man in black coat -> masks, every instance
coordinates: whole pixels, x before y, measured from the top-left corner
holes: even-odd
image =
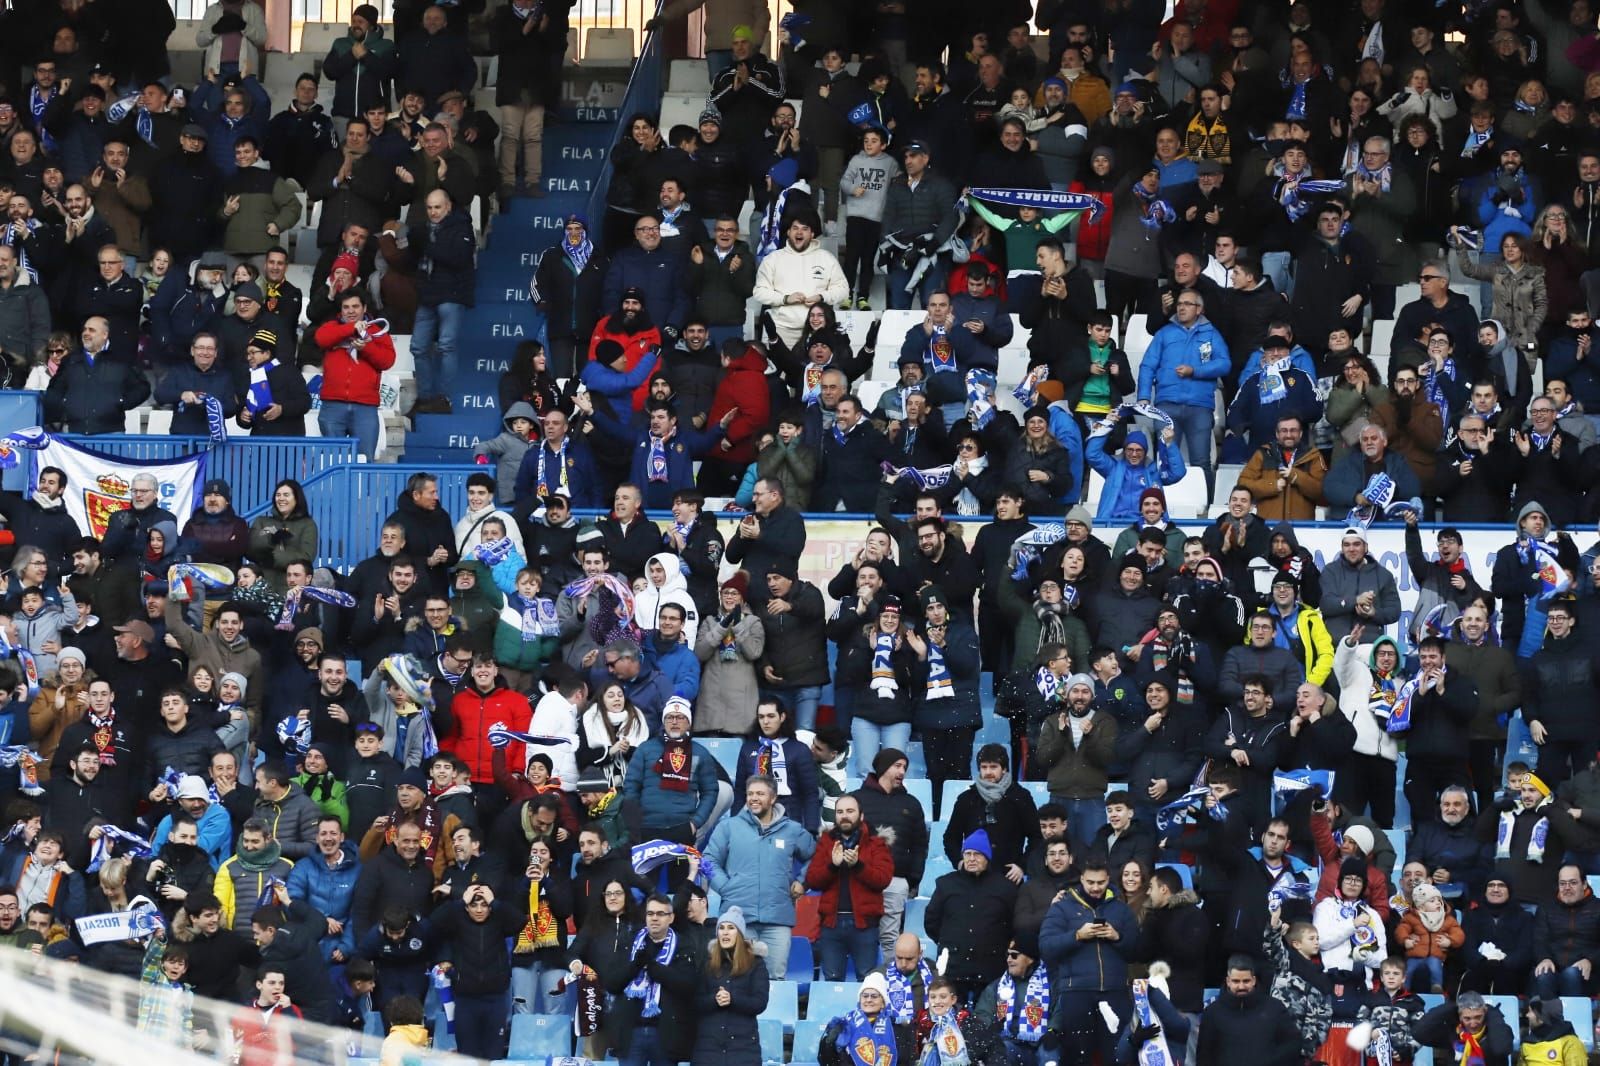
[[[290,901],[285,890],[279,886],[277,903],[257,909],[251,919],[252,932],[264,965],[281,970],[285,978],[285,989],[305,1019],[327,1025],[333,1022],[336,997],[320,948],[320,939],[328,929],[328,918],[304,901]]]
[[[786,504],[781,481],[775,478],[762,478],[757,481],[753,501],[753,511],[742,518],[727,546],[725,558],[750,574],[748,599],[755,605],[764,604],[767,598],[766,576],[781,559],[792,567],[797,565],[806,543],[805,523],[800,513]]]
[[[1267,986],[1258,984],[1257,968],[1261,965],[1252,955],[1240,953],[1228,958],[1225,986],[1221,994],[1201,1014],[1196,1066],[1226,1066],[1241,1059],[1260,1066],[1293,1066],[1299,1062],[1299,1033],[1295,1020],[1286,1007],[1269,993]]]
[[[673,1062],[689,1059],[696,1032],[694,1006],[699,977],[697,960],[700,954],[677,937],[675,947],[667,948],[674,917],[672,900],[661,893],[653,893],[644,901],[645,938],[606,990],[616,997],[619,1033],[626,1034],[626,1047],[618,1049],[629,1062]],[[651,996],[645,997],[624,996],[627,986],[641,978],[649,983]],[[660,1008],[649,1018],[643,1016],[647,998],[656,1000]]]
[[[305,436],[305,415],[310,411],[310,396],[303,377],[294,363],[276,359],[279,338],[272,331],[263,329],[256,332],[245,344],[245,355],[253,377],[238,406],[237,422],[257,436]],[[257,370],[263,371],[264,380],[257,383],[254,379]]]
[[[171,431],[175,435],[208,436],[208,412],[204,402],[206,397],[213,396],[221,403],[223,419],[233,417],[239,408],[239,394],[233,376],[218,364],[218,344],[216,336],[201,332],[193,338],[190,345],[191,362],[176,367],[160,380],[155,393],[156,402],[163,407],[175,410]]]
[[[263,155],[271,164],[272,171],[279,176],[293,180],[303,188],[309,187],[313,169],[325,153],[336,145],[332,119],[317,102],[318,82],[315,76],[308,73],[299,76],[294,85],[294,94],[289,106],[272,117],[268,125]]]
[[[404,908],[413,917],[424,917],[433,905],[433,869],[422,849],[422,825],[407,821],[395,828],[393,844],[385,846],[373,860],[363,864],[352,894],[351,919],[358,942],[376,926],[390,907]]]
[[[986,830],[992,850],[992,864],[1015,885],[1023,881],[1023,866],[1027,851],[1042,846],[1037,810],[1030,793],[1014,781],[1009,768],[1010,758],[1004,746],[990,743],[983,746],[977,754],[978,776],[969,789],[961,793],[950,812],[943,841],[945,851],[953,866],[960,863],[965,839],[979,829]]]
[[[1203,970],[1210,929],[1193,891],[1185,888],[1178,872],[1169,866],[1154,871],[1149,888],[1149,904],[1141,928],[1139,958],[1148,962],[1165,961],[1172,970],[1168,978],[1169,997],[1177,1009],[1187,1014],[1198,1014],[1202,1007],[1202,996],[1207,974]]]
[[[369,151],[374,134],[365,119],[350,119],[342,146],[323,155],[314,170],[308,193],[313,201],[325,201],[318,225],[317,242],[319,248],[331,249],[338,243],[347,225],[359,224],[370,234],[380,229],[390,209],[389,200],[396,181],[394,163]],[[371,257],[362,264],[368,266]]]
[[[1546,613],[1547,633],[1540,649],[1526,662],[1523,672],[1523,714],[1539,751],[1537,771],[1541,780],[1552,789],[1588,768],[1600,738],[1600,723],[1596,719],[1596,690],[1600,674],[1588,643],[1577,632],[1576,606],[1571,600],[1558,600],[1550,604]]]
[[[181,136],[175,136],[176,151],[162,153],[153,165],[149,184],[153,203],[146,217],[146,233],[150,247],[166,247],[171,251],[174,264],[187,264],[212,245],[212,236],[216,226],[216,212],[221,202],[222,175],[206,152],[206,133],[198,124],[183,125],[180,121]],[[144,143],[126,124],[118,129],[121,137],[133,136],[135,147]]]
[[[1346,212],[1342,204],[1331,201],[1318,207],[1314,230],[1303,236],[1295,262],[1295,282],[1291,302],[1295,333],[1320,346],[1336,326],[1347,326],[1355,337],[1360,331],[1360,316],[1370,298],[1371,282],[1376,266],[1375,256],[1369,242],[1359,234],[1343,232]],[[1396,343],[1402,339],[1397,330]]]
[[[63,503],[68,476],[58,467],[45,467],[40,471],[35,492],[28,499],[11,492],[0,492],[0,514],[16,544],[31,544],[45,552],[49,565],[49,576],[52,581],[72,571],[71,558],[73,548],[81,538],[81,531]]]
[[[1478,712],[1478,689],[1468,674],[1447,670],[1447,642],[1431,635],[1418,643],[1419,683],[1411,705],[1411,728],[1407,735],[1407,768],[1404,791],[1415,820],[1425,812],[1437,812],[1439,795],[1447,786],[1470,780],[1468,753],[1469,725]]]
[[[51,381],[44,398],[45,421],[49,426],[76,433],[95,434],[119,433],[125,428],[125,412],[141,405],[151,395],[148,380],[128,361],[115,357],[109,349],[110,328],[105,319],[95,315],[85,322],[82,331],[83,347],[68,355]]]
[[[448,514],[439,505],[438,479],[431,474],[419,473],[409,477],[406,490],[385,523],[396,523],[404,530],[406,552],[426,569],[427,583],[435,594],[445,595],[448,590],[448,571],[458,560],[453,524]]]

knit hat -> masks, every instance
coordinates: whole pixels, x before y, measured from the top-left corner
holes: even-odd
[[[1284,584],[1291,586],[1298,590],[1300,586],[1300,580],[1292,573],[1286,570],[1275,572],[1270,584],[1273,586]]]
[[[894,748],[883,748],[875,756],[872,763],[872,769],[875,776],[880,776],[897,762],[905,761],[909,767],[909,758],[905,752]]]
[[[712,107],[708,107],[701,112],[697,121],[697,125],[702,125],[708,123],[716,125],[720,129],[723,123],[723,119],[719,109]]]
[[[197,775],[185,774],[180,777],[176,796],[177,800],[192,799],[209,799],[209,790],[204,780]]]
[[[781,557],[772,562],[769,567],[769,573],[774,574],[792,581],[796,580],[798,576],[797,564],[793,558]]]
[[[886,977],[882,972],[875,972],[869,974],[862,982],[858,991],[858,996],[867,991],[876,991],[887,1003],[888,995],[888,987]]]
[[[529,766],[536,762],[541,763],[545,768],[547,776],[554,775],[554,766],[553,761],[550,756],[542,752],[539,752],[530,757],[527,762]]]
[[[1134,428],[1128,431],[1125,437],[1124,446],[1138,445],[1148,451],[1149,449],[1149,441],[1148,437],[1143,430]]]
[[[1414,887],[1411,893],[1413,905],[1419,909],[1424,906],[1443,905],[1442,892],[1430,882],[1423,882]]]
[[[1175,694],[1176,687],[1171,675],[1167,670],[1158,670],[1150,675],[1144,682],[1143,691],[1147,692],[1152,685],[1159,685],[1165,689],[1168,694],[1169,698]]]
[[[1029,408],[1025,413],[1023,421],[1024,425],[1029,421],[1035,418],[1043,419],[1048,425],[1050,418],[1049,406],[1045,405],[1036,405]]]
[[[237,686],[242,700],[248,692],[248,681],[244,675],[235,671],[230,671],[224,673],[219,680],[219,689],[221,684],[226,682],[231,679]]]
[[[377,26],[380,21],[380,10],[373,4],[362,4],[355,7],[352,11],[352,17],[360,17],[364,19],[372,26]]]
[[[1339,869],[1339,881],[1347,877],[1357,877],[1361,880],[1364,892],[1368,880],[1367,869],[1367,864],[1364,858],[1353,856],[1346,856],[1341,861]]]
[[[420,768],[412,767],[402,771],[396,786],[410,786],[426,793],[428,786],[427,775]]]
[[[1091,162],[1096,158],[1104,156],[1113,166],[1115,165],[1116,155],[1115,151],[1109,146],[1100,146],[1093,150],[1091,154]]]
[[[218,478],[207,480],[204,484],[201,496],[218,495],[231,502],[232,492],[231,488],[226,480]]]
[[[1147,498],[1153,498],[1160,502],[1164,512],[1167,506],[1164,491],[1156,487],[1148,487],[1141,492],[1138,499],[1138,503],[1140,510]]]
[[[1094,690],[1094,680],[1092,676],[1086,673],[1075,673],[1068,676],[1065,682],[1064,690],[1070,694],[1071,690],[1079,685],[1087,686],[1092,694]]]
[[[625,357],[626,352],[624,348],[619,342],[609,339],[602,339],[595,345],[595,361],[602,365],[608,365]]]
[[[718,917],[717,922],[718,927],[724,924],[732,925],[739,933],[741,937],[748,939],[748,933],[745,916],[740,906],[734,905],[725,908]]]
[[[961,851],[964,853],[968,851],[976,851],[992,862],[993,858],[992,846],[986,830],[978,829],[964,838],[961,844]]]
[[[1542,797],[1548,798],[1552,794],[1549,786],[1545,783],[1534,773],[1527,773],[1524,778],[1524,782],[1538,791]]]
[[[1545,517],[1547,524],[1549,520],[1549,516],[1547,510],[1537,501],[1530,501],[1519,510],[1517,517],[1517,524],[1519,527],[1524,520],[1532,514],[1537,513]]]
[[[611,784],[604,774],[597,770],[591,769],[582,773],[575,785],[575,789],[578,793],[591,792],[605,792],[611,790]]]
[[[662,716],[663,722],[668,714],[680,714],[687,718],[691,726],[693,722],[693,709],[690,701],[680,696],[673,696],[666,701],[662,709]]]
[[[246,281],[238,286],[233,293],[235,300],[246,299],[259,303],[264,302],[264,295],[259,285],[251,281]]]
[[[276,333],[270,330],[263,329],[255,332],[246,343],[246,348],[256,348],[263,351],[271,352],[276,350],[278,339]]]
[[[342,252],[336,256],[330,267],[329,275],[330,279],[333,273],[341,269],[346,270],[354,276],[359,276],[359,261],[356,255],[348,252]]]
[[[949,599],[939,586],[930,584],[923,587],[918,593],[918,598],[923,610],[937,603],[949,607]]]
[[[1068,92],[1068,87],[1064,79],[1054,76],[1044,79],[1040,88],[1047,89],[1054,86],[1060,89],[1064,92]]]
[[[1092,530],[1094,525],[1093,514],[1081,503],[1075,505],[1066,512],[1064,522],[1069,523],[1080,523]]]
[[[1370,856],[1374,851],[1375,839],[1372,831],[1364,826],[1357,824],[1349,827],[1345,830],[1343,836],[1344,840],[1354,845],[1363,857]]]
[[[86,654],[83,651],[75,646],[68,646],[60,650],[57,654],[58,665],[70,659],[76,661],[81,665],[87,666]]]
[[[749,574],[743,570],[737,570],[720,585],[721,589],[732,589],[738,592],[742,599],[748,596]]]
[[[879,604],[879,611],[880,615],[887,612],[898,614],[902,613],[902,606],[899,596],[892,594],[888,594],[880,599]]]
[[[326,648],[326,643],[322,630],[318,627],[307,627],[296,634],[295,641],[300,641],[307,640],[314,641],[319,648]]]

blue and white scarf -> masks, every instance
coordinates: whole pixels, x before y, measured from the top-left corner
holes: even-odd
[[[1274,814],[1281,812],[1294,795],[1303,791],[1316,790],[1325,798],[1331,796],[1336,775],[1334,771],[1306,769],[1274,772],[1272,788],[1272,807]]]
[[[491,568],[505,561],[515,550],[515,543],[508,537],[504,537],[494,542],[481,541],[473,550],[473,556],[479,562]]]
[[[14,239],[8,224],[0,237],[0,243],[11,245],[17,254],[19,263],[19,269],[26,273],[31,283],[37,284],[39,280],[37,266],[32,262],[27,254],[25,243],[19,239]],[[29,218],[22,223],[30,235],[37,231],[42,224],[37,218]]]
[[[251,369],[249,375],[249,385],[245,400],[246,409],[254,416],[262,413],[274,403],[273,395],[268,374],[279,365],[275,357],[260,366]]]
[[[570,496],[567,450],[569,441],[564,437],[556,454],[557,479],[553,485],[547,478],[546,463],[549,448],[547,443],[541,443],[539,447],[536,474],[536,496],[543,497],[557,494]]]
[[[455,1034],[455,1006],[453,998],[453,982],[450,969],[439,963],[429,970],[430,983],[436,992],[441,1011],[445,1019],[446,1032]]]
[[[1160,1034],[1143,1042],[1137,1050],[1137,1066],[1170,1066],[1173,1060],[1164,1034]],[[1139,1027],[1149,1027],[1156,1023],[1149,1000],[1148,983],[1143,980],[1134,980],[1132,984],[1132,1003],[1134,1019]]]
[[[919,490],[938,489],[947,484],[954,471],[954,466],[950,464],[930,468],[898,467],[891,463],[885,462],[879,465],[886,474],[893,474],[897,479],[911,481]]]
[[[311,741],[311,726],[308,719],[303,719],[296,715],[292,715],[279,722],[275,732],[284,750],[293,755],[304,755],[309,749]]]
[[[1039,1045],[1046,1031],[1051,1011],[1051,991],[1047,967],[1041,963],[1036,965],[1025,986],[1023,1002],[1019,1008],[1016,1003],[1016,984],[1009,972],[1001,976],[996,985],[996,1019],[1003,1033],[1020,1042],[1031,1045]]]
[[[1407,732],[1411,728],[1410,716],[1415,698],[1418,692],[1420,678],[1413,678],[1399,687],[1396,697],[1385,724],[1386,731],[1391,734]]]
[[[1327,195],[1344,191],[1344,182],[1288,175],[1281,162],[1274,166],[1274,172],[1279,178],[1274,194],[1291,222],[1299,222],[1309,211],[1314,203],[1303,198],[1302,194]],[[1306,176],[1310,171],[1303,171]]]
[[[930,1014],[931,1028],[921,1061],[921,1066],[969,1066],[970,1061],[964,1037],[960,1030],[954,1008],[941,1015]]]
[[[485,737],[493,748],[502,749],[515,742],[540,746],[558,746],[574,744],[574,740],[568,737],[540,735],[512,730],[504,722],[496,721],[489,726]]]
[[[202,399],[202,405],[205,411],[207,424],[208,438],[211,443],[224,443],[227,438],[226,424],[222,402],[216,395],[206,394]]]
[[[1010,563],[1011,579],[1019,581],[1025,580],[1030,566],[1041,557],[1044,548],[1051,546],[1066,538],[1065,524],[1045,523],[1019,536],[1012,544],[1010,551]]]
[[[1258,377],[1259,402],[1264,405],[1275,403],[1286,399],[1288,395],[1285,373],[1291,363],[1287,359],[1268,365],[1264,365]]]
[[[1031,368],[1022,381],[1013,389],[1012,394],[1025,407],[1032,407],[1036,400],[1038,385],[1049,377],[1049,367],[1044,364],[1038,364]]]
[[[994,417],[995,409],[991,398],[996,382],[995,375],[990,371],[982,369],[974,369],[967,372],[965,379],[967,412],[971,424],[980,431],[985,430]]]
[[[521,606],[509,604],[519,615],[519,626],[522,639],[528,641],[559,635],[559,624],[555,602],[548,598],[538,597],[530,601],[518,596],[517,601]]]
[[[941,325],[933,325],[925,348],[924,359],[930,369],[930,374],[945,373],[954,373],[959,371],[948,327]]]
[[[1053,213],[1068,212],[1088,213],[1091,222],[1105,209],[1103,203],[1096,197],[1089,193],[1009,188],[980,187],[968,190],[967,197],[1005,206],[1034,208],[1040,211]]]
[[[59,94],[59,88],[54,88],[46,95],[41,95],[38,85],[32,85],[29,91],[29,108],[34,120],[33,127],[38,136],[41,149],[46,155],[55,155],[57,150],[56,141],[45,128],[44,114],[49,104]]]
[[[807,406],[813,406],[820,401],[820,381],[828,365],[821,365],[808,361],[802,373],[801,401]]]
[[[133,858],[149,858],[155,851],[145,838],[109,824],[101,824],[101,835],[92,843],[90,857],[85,873],[96,873],[113,853]]]
[[[153,115],[149,110],[141,106],[137,110],[137,115],[135,121],[136,131],[139,137],[150,147],[155,147],[153,124]]]
[[[1453,358],[1446,358],[1441,366],[1435,371],[1431,362],[1428,363],[1429,369],[1423,381],[1424,393],[1428,401],[1439,407],[1442,424],[1448,426],[1453,424],[1451,416],[1448,394],[1443,383],[1446,378],[1453,383],[1458,375]]]
[[[144,896],[138,896],[131,900],[129,910],[109,912],[77,918],[74,923],[79,938],[86,946],[144,938],[165,927],[165,921],[153,903]]]
[[[36,796],[44,795],[44,788],[39,784],[37,769],[42,760],[38,754],[25,745],[0,745],[0,768],[17,768],[19,775],[19,788],[25,795]]]
[[[647,480],[652,483],[663,483],[669,480],[667,448],[668,437],[661,437],[651,434],[649,438],[649,453],[647,463]]]
[[[355,597],[349,593],[336,589],[323,588],[315,586],[299,586],[288,590],[284,598],[284,606],[275,625],[276,630],[289,631],[293,629],[295,616],[303,599],[339,607],[352,608],[356,606]]]
[[[873,653],[870,677],[870,687],[880,699],[893,699],[898,689],[892,659],[894,648],[895,634],[878,631],[874,635]]]
[[[779,787],[779,795],[791,795],[792,791],[789,786],[786,760],[783,739],[763,736],[758,739],[756,748],[752,753],[752,770],[754,774],[771,776]]]
[[[1135,181],[1131,188],[1140,207],[1140,221],[1145,230],[1145,238],[1148,240],[1158,233],[1163,225],[1176,221],[1177,216],[1175,210],[1168,201],[1156,198],[1156,194],[1147,190],[1141,181]]]
[[[890,1024],[887,1011],[881,1011],[875,1018],[870,1018],[857,1007],[844,1017],[844,1030],[839,1039],[851,1066],[884,1066],[895,1061],[897,1050],[894,1033]]]
[[[579,244],[575,245],[564,239],[561,246],[564,254],[568,259],[575,274],[581,274],[585,268],[593,253],[593,247],[585,227],[583,239]]]
[[[912,976],[901,972],[897,965],[889,965],[884,968],[888,989],[886,1013],[890,1015],[893,1024],[900,1025],[914,1022],[916,1016],[914,990],[915,983]],[[925,991],[936,978],[926,959],[919,958],[916,973]]]
[[[703,883],[711,878],[719,876],[720,872],[715,862],[708,856],[704,855],[692,846],[658,838],[633,845],[630,850],[630,863],[635,873],[643,876],[668,863],[687,861],[692,857],[699,860],[699,881]]]
[[[1496,860],[1506,860],[1511,858],[1511,840],[1514,829],[1516,815],[1521,808],[1520,802],[1517,809],[1502,812],[1499,818],[1496,842]],[[1549,821],[1547,815],[1541,815],[1534,826],[1528,842],[1526,858],[1529,862],[1542,863],[1549,836]],[[1552,797],[1543,795],[1534,810],[1541,810],[1552,802]]]
[[[1376,171],[1368,169],[1363,162],[1358,161],[1355,166],[1355,177],[1364,182],[1376,182],[1380,185],[1382,193],[1390,193],[1392,186],[1392,164],[1387,163]]]
[[[1481,132],[1470,126],[1467,135],[1465,143],[1461,152],[1461,157],[1466,158],[1474,157],[1479,150],[1494,137],[1494,128],[1492,123],[1487,129]]]
[[[626,986],[624,994],[626,998],[644,1001],[639,1016],[645,1020],[660,1017],[660,985],[649,978],[647,969],[641,969]],[[676,934],[670,927],[655,956],[655,962],[660,965],[671,964],[677,944]],[[648,935],[647,930],[641,929],[635,936],[630,953],[630,959],[637,959],[641,950],[647,945]]]
[[[928,673],[925,696],[925,700],[950,699],[954,697],[953,682],[945,661],[943,649],[929,639],[927,643],[928,663]]]
[[[1310,78],[1294,84],[1290,101],[1286,109],[1285,117],[1289,119],[1305,119],[1307,112],[1307,95]]]
[[[660,208],[660,228],[661,236],[665,238],[675,237],[679,235],[680,231],[677,224],[677,220],[685,211],[689,210],[689,205],[686,200],[675,209]]]

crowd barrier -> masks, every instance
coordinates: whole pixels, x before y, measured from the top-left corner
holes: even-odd
[[[116,434],[89,436],[63,433],[61,440],[126,462],[179,459],[202,453],[206,456],[204,478],[224,478],[232,488],[235,507],[242,514],[252,507],[264,509],[279,481],[289,478],[304,482],[328,470],[359,463],[359,454],[355,438],[241,437],[214,444],[208,437]]]

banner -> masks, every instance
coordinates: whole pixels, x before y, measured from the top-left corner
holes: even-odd
[[[54,466],[67,473],[66,509],[83,531],[96,538],[104,537],[111,514],[131,507],[131,487],[134,476],[147,472],[158,480],[158,505],[177,516],[181,526],[195,509],[205,474],[206,453],[174,459],[130,460],[88,449],[53,437],[44,448],[30,453],[32,460],[30,484],[36,484],[40,469]]]
[[[75,926],[82,942],[87,946],[102,943],[144,938],[165,925],[159,910],[145,897],[139,896],[130,901],[130,910],[81,917],[75,920]]]

